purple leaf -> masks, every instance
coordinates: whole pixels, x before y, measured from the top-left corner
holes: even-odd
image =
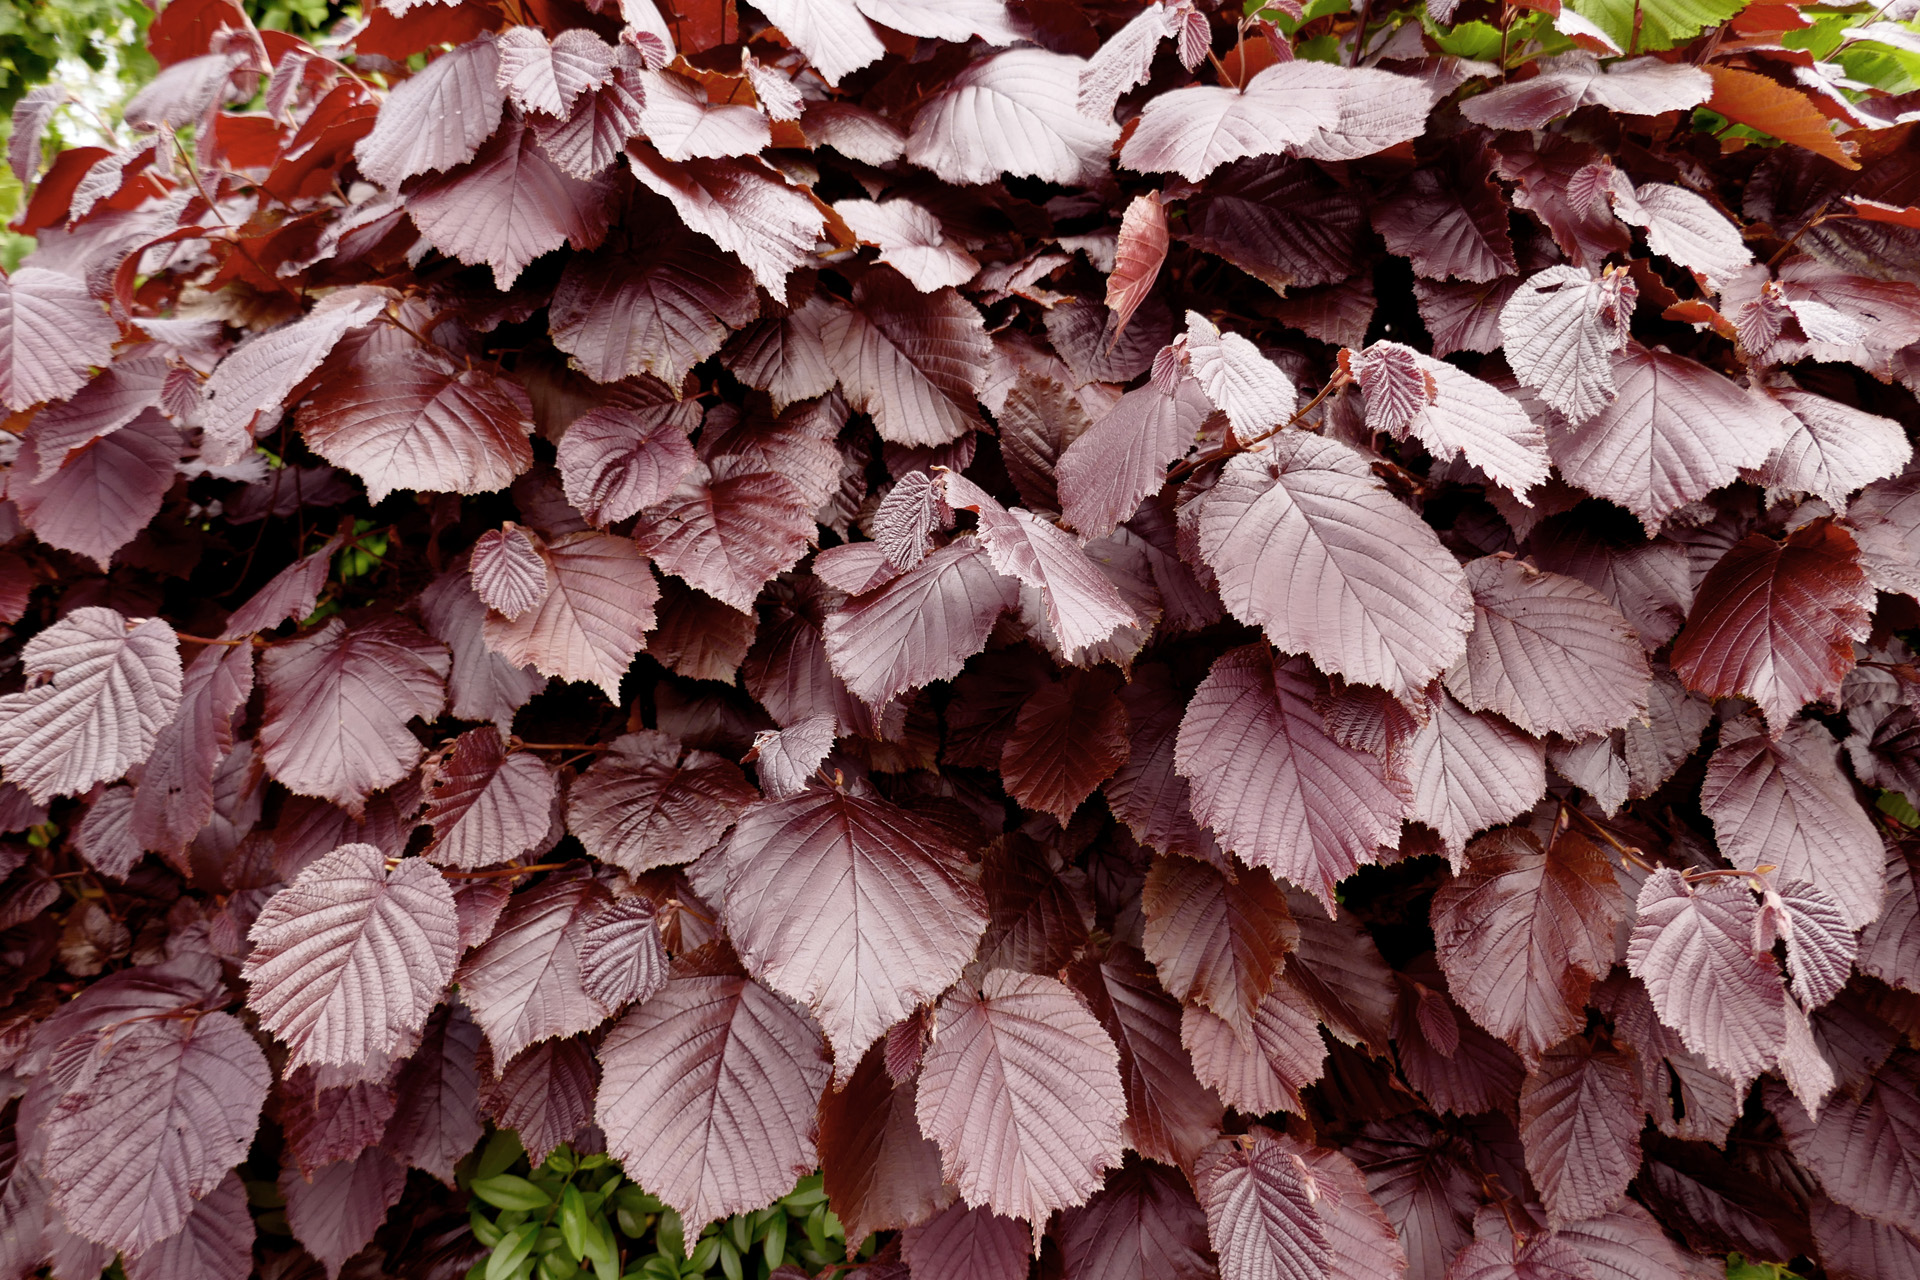
[[[613,1011],[584,988],[582,955],[588,925],[610,900],[606,891],[578,863],[514,894],[488,942],[466,957],[456,975],[463,999],[484,1031],[496,1062],[509,1062],[530,1044],[597,1028]]]
[[[544,675],[595,684],[617,703],[620,681],[655,623],[654,607],[659,591],[643,555],[630,539],[596,532],[577,532],[552,540],[544,550],[550,589],[539,604],[513,621],[490,613],[483,628],[486,647],[512,665],[529,665]]]
[[[421,173],[447,170],[471,160],[498,126],[506,95],[499,84],[500,62],[497,46],[491,38],[466,43],[433,60],[421,71],[398,84],[383,104],[373,130],[355,145],[355,155],[363,174],[384,186],[397,189],[405,179]]]
[[[1086,115],[1077,106],[1079,78],[1086,65],[1083,60],[1036,48],[1022,48],[996,54],[971,65],[922,106],[915,116],[907,145],[906,159],[951,183],[991,184],[1005,174],[1071,184],[1106,170],[1108,153],[1120,130],[1109,120]]]
[[[250,986],[248,1001],[265,1027],[291,1047],[290,1070],[303,1064],[359,1066],[403,1047],[421,1030],[453,973],[458,939],[453,893],[439,872],[423,860],[403,859],[389,872],[385,854],[370,844],[346,844],[307,866],[292,883],[269,899],[250,933],[254,945],[241,974]]]
[[[685,751],[672,736],[649,729],[622,736],[572,786],[568,801],[568,825],[591,856],[635,874],[657,867],[690,861],[718,844],[741,811],[759,797],[736,765],[707,751]]]
[[[7,354],[0,364],[0,400],[8,410],[16,412],[46,401],[62,400],[83,389],[89,365],[108,365],[119,330],[78,278],[39,267],[25,267],[0,280],[0,350]]]
[[[483,1106],[498,1126],[515,1131],[532,1160],[543,1161],[561,1142],[569,1142],[591,1121],[599,1071],[591,1049],[579,1037],[543,1041],[525,1050],[506,1067],[497,1080],[483,1084]]]
[[[547,834],[558,793],[554,773],[532,753],[508,753],[497,730],[489,726],[469,731],[454,740],[445,758],[432,767],[424,820],[434,828],[434,840],[423,853],[435,863],[466,869],[508,863],[534,848]]]
[[[686,429],[698,419],[694,404],[680,401],[633,409],[611,406],[590,411],[571,423],[559,443],[557,461],[568,499],[592,523],[603,526],[621,521],[666,498],[697,463]]]
[[[1193,1175],[1199,1198],[1206,1211],[1209,1234],[1225,1275],[1233,1280],[1312,1280],[1329,1274],[1330,1256],[1328,1234],[1295,1157],[1266,1133],[1258,1131],[1239,1142],[1224,1138],[1202,1158]]]

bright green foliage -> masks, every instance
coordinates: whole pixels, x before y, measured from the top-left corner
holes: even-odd
[[[123,80],[134,85],[151,76],[152,63],[144,48],[144,33],[153,13],[141,0],[8,0],[0,5],[0,111],[10,112],[13,103],[31,86],[46,81],[61,58],[75,58],[97,71],[105,67],[110,49],[118,55]]]
[[[1890,790],[1882,790],[1876,803],[1878,810],[1897,823],[1910,829],[1920,828],[1920,813],[1904,793]]]
[[[686,1241],[680,1215],[622,1175],[618,1165],[602,1154],[579,1155],[563,1144],[540,1165],[531,1168],[514,1133],[497,1132],[483,1150],[466,1183],[474,1198],[470,1216],[475,1237],[492,1252],[468,1271],[467,1280],[559,1280],[591,1271],[596,1280],[678,1280],[714,1276],[732,1280],[764,1280],[784,1262],[797,1263],[810,1273],[871,1257],[876,1243],[871,1237],[850,1259],[842,1225],[829,1208],[819,1175],[803,1178],[789,1195],[764,1209],[709,1225],[694,1242]]]
[[[1638,0],[1571,0],[1570,7],[1600,27],[1622,51],[1648,52],[1666,50],[1687,42],[1707,28],[1725,22],[1745,8],[1745,0]],[[1639,16],[1639,32],[1634,34],[1636,9]]]
[[[1800,1280],[1799,1274],[1783,1263],[1748,1262],[1739,1253],[1729,1253],[1725,1272],[1729,1280]]]

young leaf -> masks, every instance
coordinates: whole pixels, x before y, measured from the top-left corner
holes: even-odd
[[[849,305],[832,308],[819,330],[829,363],[852,408],[871,414],[882,439],[905,445],[941,445],[980,425],[977,403],[991,347],[979,314],[972,304],[950,289],[923,294],[891,269],[878,269],[860,278]]]
[[[1547,268],[1526,280],[1505,304],[1500,315],[1500,330],[1509,364],[1521,382],[1538,390],[1542,398],[1578,426],[1616,400],[1612,353],[1624,347],[1637,290],[1628,277],[1616,275],[1596,279],[1577,267],[1564,265]]]
[[[596,1028],[613,1010],[590,994],[583,983],[583,954],[588,926],[610,899],[606,891],[578,863],[514,894],[488,942],[465,958],[456,975],[465,1002],[484,1031],[496,1062],[509,1062],[530,1044]]]
[[[370,844],[346,844],[312,863],[265,904],[249,935],[254,944],[240,975],[249,983],[248,1003],[266,1028],[290,1046],[289,1070],[304,1064],[358,1067],[411,1043],[440,999],[458,957],[456,916],[452,891],[438,871],[420,859],[403,859],[389,872],[385,854]]]
[[[512,1130],[518,1137],[531,1160],[541,1162],[562,1142],[569,1142],[591,1122],[599,1071],[591,1049],[580,1037],[546,1040],[527,1048],[500,1071],[497,1079],[482,1081],[482,1106],[500,1128]]]
[[[1207,1215],[1209,1235],[1226,1275],[1238,1280],[1308,1280],[1329,1274],[1329,1238],[1299,1165],[1279,1143],[1258,1130],[1240,1142],[1223,1138],[1203,1157],[1194,1174],[1197,1192]]]
[[[1115,338],[1123,331],[1136,310],[1151,292],[1167,253],[1169,238],[1164,207],[1155,193],[1136,196],[1123,215],[1113,268],[1108,277],[1105,304],[1115,318]]]
[[[532,540],[525,531],[510,525],[504,529],[486,531],[474,544],[470,565],[470,574],[475,592],[488,607],[512,621],[545,598],[549,585],[545,564]]]

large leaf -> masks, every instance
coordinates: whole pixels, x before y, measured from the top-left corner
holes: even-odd
[[[538,143],[535,131],[510,118],[466,165],[427,179],[410,194],[408,212],[425,240],[441,252],[464,261],[490,265],[498,288],[506,291],[533,260],[568,243],[578,251],[594,248],[607,230],[605,190],[600,183],[582,181],[557,165]]]
[[[551,587],[542,602],[513,620],[491,613],[484,623],[485,646],[513,665],[530,665],[544,675],[593,683],[618,702],[620,681],[655,623],[654,606],[659,593],[646,559],[630,539],[596,532],[577,532],[555,539],[543,551]]]
[[[1463,102],[1461,113],[1474,122],[1498,129],[1535,129],[1582,106],[1597,105],[1622,114],[1652,116],[1700,105],[1713,93],[1713,81],[1698,68],[1648,57],[1613,62],[1603,69],[1591,54],[1575,52],[1544,61],[1540,74],[1526,81],[1503,85]]]
[[[397,488],[470,494],[502,489],[533,462],[528,437],[534,426],[526,393],[515,383],[484,368],[462,365],[430,348],[380,353],[357,352],[346,362],[333,361],[323,370],[320,390],[300,408],[299,423],[308,445],[321,457],[361,477],[376,504]]]
[[[829,363],[853,409],[870,413],[883,439],[906,445],[940,445],[982,425],[977,406],[991,346],[977,309],[958,294],[946,288],[924,295],[891,269],[878,269],[861,277],[849,305],[834,308],[821,323],[821,335]]]
[[[79,278],[40,267],[26,267],[0,279],[0,351],[6,352],[0,368],[0,400],[10,412],[73,395],[86,384],[88,366],[108,364],[118,330]]]
[[[1190,451],[1212,406],[1197,383],[1182,379],[1170,392],[1153,382],[1128,393],[1060,453],[1056,469],[1061,510],[1069,523],[1086,537],[1103,537],[1134,515],[1142,500],[1162,490],[1168,467]]]
[[[149,757],[162,731],[181,711],[183,678],[175,631],[163,620],[146,619],[134,624],[111,609],[94,606],[76,609],[26,642],[19,659],[29,682],[27,688],[0,697],[0,761],[7,781],[44,803],[56,795],[77,793],[115,777]]]
[[[549,874],[542,882],[514,894],[487,943],[467,956],[456,974],[464,1001],[484,1031],[496,1062],[509,1062],[530,1044],[595,1028],[614,1011],[587,992],[582,975],[582,954],[589,925],[609,899],[607,892],[578,865]]]
[[[830,1075],[824,1045],[811,1022],[781,998],[743,977],[676,977],[652,999],[629,1014],[609,1034],[599,1051],[604,1070],[595,1113],[610,1150],[632,1177],[679,1211],[691,1236],[715,1218],[762,1208],[791,1189],[795,1170],[815,1166],[814,1111]]]
[[[1057,1232],[1068,1280],[1213,1280],[1217,1273],[1206,1235],[1206,1219],[1185,1179],[1176,1172],[1131,1156],[1120,1169],[1109,1173],[1105,1186],[1084,1206],[1065,1211]]]
[[[1885,896],[1882,843],[1839,763],[1838,745],[1818,721],[1792,720],[1777,739],[1770,738],[1750,716],[1721,724],[1719,742],[1701,786],[1700,805],[1712,822],[1723,854],[1737,865],[1752,869],[1764,864],[1777,867],[1781,880],[1811,883],[1837,902],[1850,928],[1860,928],[1880,917]]]
[[[430,1019],[419,1048],[402,1067],[394,1083],[399,1104],[381,1140],[383,1148],[410,1167],[424,1170],[450,1187],[455,1183],[455,1165],[472,1151],[484,1132],[478,1108],[480,1075],[478,1057],[482,1036],[462,1003],[448,1002]]]
[[[1465,572],[1474,596],[1474,625],[1463,660],[1447,674],[1447,689],[1470,709],[1496,711],[1527,732],[1578,738],[1624,726],[1645,714],[1651,675],[1646,655],[1627,621],[1598,591],[1575,579],[1538,570],[1510,558],[1492,556],[1469,563]]]
[[[568,795],[567,826],[592,856],[636,875],[656,867],[688,862],[718,844],[741,811],[759,796],[735,764],[704,750],[686,750],[671,736],[655,730],[642,730],[619,737],[573,785]]]
[[[1376,398],[1391,396],[1410,371],[1431,384],[1431,394],[1418,397],[1410,414],[1388,418],[1380,424],[1397,438],[1416,437],[1438,461],[1461,457],[1519,496],[1547,479],[1550,467],[1545,433],[1515,399],[1452,365],[1398,344],[1377,342],[1349,364],[1368,397],[1370,422],[1374,419]],[[1389,360],[1364,360],[1384,351],[1396,358]]]
[[[575,365],[596,381],[611,382],[645,373],[677,388],[693,366],[717,352],[731,330],[753,319],[757,310],[749,273],[733,258],[704,244],[685,229],[671,228],[663,234],[635,242],[630,235],[595,254],[573,258],[556,286],[550,312],[554,344],[571,356]],[[572,468],[563,464],[563,474],[572,475]]]
[[[1437,831],[1458,869],[1468,840],[1481,830],[1514,819],[1534,807],[1546,790],[1545,745],[1495,716],[1471,713],[1444,692],[1423,725],[1405,747],[1404,767],[1412,797],[1407,815]]]
[[[1181,1007],[1161,989],[1144,957],[1136,949],[1116,943],[1103,958],[1085,955],[1066,971],[1067,980],[1082,995],[1119,1050],[1121,1077],[1128,1105],[1122,1133],[1129,1146],[1146,1158],[1189,1168],[1218,1131],[1222,1115],[1221,1098],[1200,1083],[1181,1038]]]
[[[1196,1078],[1217,1091],[1222,1100],[1244,1114],[1256,1115],[1279,1111],[1305,1112],[1299,1092],[1322,1077],[1327,1050],[1315,1009],[1294,987],[1281,983],[1263,999],[1250,1021],[1248,1034],[1241,1035],[1225,1021],[1198,1007],[1188,1006],[1181,1013],[1181,1042],[1191,1054]]]
[[[1773,489],[1805,493],[1824,499],[1830,505],[1843,510],[1850,495],[1873,482],[1898,475],[1912,457],[1912,447],[1901,424],[1822,396],[1792,388],[1771,391],[1770,395],[1793,415],[1788,436],[1756,474],[1759,482]]]
[[[1895,1053],[1872,1074],[1857,1096],[1838,1096],[1813,1120],[1797,1102],[1783,1098],[1772,1107],[1794,1156],[1817,1178],[1829,1197],[1861,1215],[1896,1225],[1911,1224],[1920,1205],[1920,1064],[1910,1050]]]
[[[263,1053],[239,1020],[223,1012],[194,1017],[133,1019],[85,1049],[76,1086],[63,1094],[45,1119],[45,1173],[57,1205],[70,1228],[113,1249],[136,1254],[172,1236],[185,1225],[197,1199],[215,1192],[250,1147],[272,1077]]]
[[[122,1261],[127,1280],[175,1280],[180,1277],[202,1277],[206,1280],[246,1280],[253,1272],[253,1247],[257,1232],[248,1206],[245,1188],[236,1172],[228,1175],[213,1191],[195,1202],[183,1228],[174,1236]]]
[[[1615,376],[1611,356],[1625,344],[1636,291],[1630,279],[1617,274],[1596,279],[1578,267],[1566,265],[1547,268],[1526,280],[1501,309],[1499,326],[1509,364],[1521,382],[1539,391],[1541,398],[1576,424],[1585,422],[1615,400]]]
[[[312,1179],[304,1179],[293,1168],[282,1169],[279,1186],[285,1200],[288,1228],[306,1251],[322,1263],[329,1280],[337,1280],[345,1263],[366,1246],[399,1199],[406,1185],[406,1169],[380,1147],[369,1147],[354,1159],[335,1163],[316,1171]]]
[[[992,969],[976,994],[959,988],[941,1001],[935,1039],[922,1064],[917,1105],[921,1129],[940,1147],[944,1172],[968,1204],[1039,1223],[1054,1210],[1081,1203],[1099,1186],[1101,1171],[1120,1161],[1125,1100],[1115,1047],[1099,1024],[1066,985],[1050,978]]]
[[[1367,213],[1363,200],[1329,179],[1317,166],[1268,156],[1239,162],[1212,176],[1188,204],[1188,242],[1225,260],[1277,290],[1329,284],[1346,279],[1366,229]]]
[[[1556,1223],[1596,1218],[1617,1207],[1641,1161],[1639,1136],[1644,1114],[1630,1057],[1615,1049],[1597,1049],[1582,1038],[1573,1038],[1544,1055],[1520,1093],[1521,1132],[1529,1171]]]
[[[1510,828],[1488,835],[1469,848],[1466,869],[1439,889],[1432,908],[1436,950],[1455,999],[1483,1026],[1533,1060],[1584,1025],[1587,993],[1593,982],[1607,973],[1614,960],[1614,926],[1625,912],[1611,866],[1599,849],[1575,832],[1562,832],[1546,847],[1526,828]]]
[[[1194,1175],[1200,1201],[1206,1210],[1209,1234],[1225,1275],[1235,1280],[1314,1280],[1329,1273],[1329,1238],[1299,1164],[1285,1147],[1260,1130],[1240,1139],[1222,1139],[1201,1161]]]
[[[886,50],[879,36],[853,0],[769,0],[763,11],[798,49],[829,86],[836,86],[843,77],[881,58]]]
[[[358,817],[370,792],[401,782],[420,760],[423,750],[407,725],[413,716],[431,723],[444,709],[448,651],[400,617],[378,617],[350,630],[336,617],[316,632],[266,652],[260,661],[266,711],[258,739],[268,771],[294,793],[328,799]]]
[[[468,42],[432,61],[420,72],[399,83],[383,104],[373,130],[353,147],[362,174],[392,189],[415,174],[449,169],[470,161],[498,126],[506,95],[499,83],[500,63],[497,47],[491,39]]]
[[[927,1280],[1022,1280],[1029,1272],[1028,1242],[1030,1238],[1027,1224],[997,1214],[986,1208],[970,1208],[957,1202],[925,1223],[909,1228],[901,1234],[901,1253],[915,1275]]]
[[[1739,477],[1742,468],[1758,467],[1788,437],[1789,415],[1740,389],[1728,379],[1695,361],[1630,343],[1612,359],[1605,385],[1619,388],[1611,402],[1598,406],[1573,429],[1549,431],[1549,450],[1565,478],[1632,511],[1652,533],[1673,512]]]
[[[1702,580],[1686,625],[1674,643],[1670,658],[1675,673],[1689,688],[1712,697],[1747,695],[1758,703],[1774,733],[1784,732],[1795,713],[1808,701],[1835,699],[1842,679],[1854,666],[1854,642],[1867,639],[1875,592],[1860,565],[1854,540],[1845,529],[1828,521],[1814,521],[1779,541],[1760,533],[1752,533],[1728,550]]]
[[[1286,652],[1306,652],[1323,671],[1413,696],[1460,657],[1473,621],[1471,598],[1459,566],[1427,524],[1392,496],[1357,449],[1304,431],[1282,432],[1264,453],[1242,453],[1229,461],[1201,509],[1198,528],[1201,553],[1215,573],[1223,603],[1240,620],[1264,627],[1276,647]]]
[[[1110,121],[1082,114],[1076,102],[1083,60],[1035,48],[1023,48],[994,55],[972,64],[918,110],[907,143],[907,160],[950,182],[983,184],[998,181],[1003,173],[1061,183],[1079,182],[1106,168],[1108,152],[1120,129]]]
[[[312,863],[265,904],[249,935],[254,943],[241,975],[249,984],[248,1002],[265,1028],[290,1045],[289,1067],[369,1064],[411,1043],[436,1005],[458,958],[458,929],[452,890],[438,871],[420,859],[403,859],[389,872],[386,855],[372,844],[346,844]]]
[[[508,753],[498,730],[488,725],[460,735],[433,770],[424,820],[434,828],[434,840],[424,852],[433,862],[468,869],[512,861],[531,849],[545,837],[552,822],[558,783],[552,771],[534,754],[523,752]]]
[[[765,984],[807,1005],[819,1020],[834,1051],[836,1081],[847,1081],[874,1040],[922,1004],[930,1003],[959,977],[987,925],[985,898],[967,874],[967,858],[940,830],[903,809],[836,790],[815,789],[748,809],[720,855],[725,877],[725,919],[729,934],[750,971]]]
[[[1785,990],[1772,955],[1756,950],[1759,908],[1748,888],[1738,881],[1714,880],[1690,885],[1676,871],[1664,868],[1647,877],[1639,895],[1638,914],[1627,952],[1628,969],[1642,980],[1663,1024],[1678,1032],[1686,1046],[1731,1079],[1739,1090],[1774,1062],[1785,1035]]]
[[[644,513],[632,533],[641,550],[655,560],[661,568],[741,612],[750,611],[763,584],[801,559],[814,535],[813,513],[802,494],[786,476],[761,468],[745,458],[721,458],[711,467],[697,461],[672,492]]]
[[[1329,736],[1313,703],[1319,691],[1306,665],[1297,659],[1277,663],[1264,644],[1235,649],[1218,659],[1190,702],[1179,733],[1175,766],[1192,784],[1194,815],[1217,833],[1222,843],[1245,861],[1283,875],[1331,905],[1338,882],[1375,857],[1377,848],[1395,843],[1406,802],[1403,783],[1374,756],[1347,748]]]
[[[981,649],[1000,614],[1018,603],[1017,583],[996,573],[978,538],[961,538],[932,553],[914,569],[851,601],[826,619],[823,637],[828,664],[851,692],[877,709],[905,690],[957,675],[968,658]]]

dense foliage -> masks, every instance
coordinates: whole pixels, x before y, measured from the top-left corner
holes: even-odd
[[[0,392],[8,427],[0,558],[0,874],[0,1275],[173,1277],[635,1273],[748,1263],[811,1274],[849,1241],[863,1275],[1185,1280],[1645,1280],[1721,1273],[1727,1255],[1861,1280],[1920,1272],[1920,673],[1910,646],[1920,619],[1920,40],[1909,3],[1841,10],[1733,0],[1461,0],[1216,10],[1194,0],[617,0],[386,0],[314,43],[256,26],[233,0],[172,0],[148,31],[160,74],[127,105],[119,147],[43,148],[57,91],[23,96],[10,141],[36,251],[0,283]]]

